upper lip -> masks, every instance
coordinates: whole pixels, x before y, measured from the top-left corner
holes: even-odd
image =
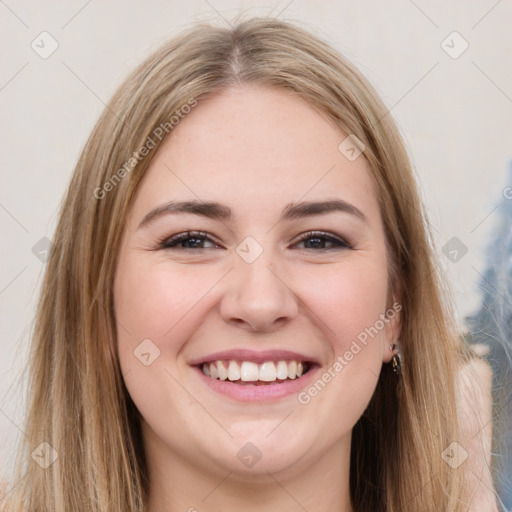
[[[293,360],[303,362],[318,363],[313,357],[296,352],[287,350],[274,350],[256,351],[249,349],[231,349],[217,352],[191,360],[189,364],[193,366],[220,360],[224,360],[247,361],[254,362],[259,364],[268,361],[281,361],[279,360],[289,361]]]

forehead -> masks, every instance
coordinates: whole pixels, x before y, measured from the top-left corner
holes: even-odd
[[[196,199],[226,203],[235,211],[247,213],[252,209],[269,212],[291,202],[302,200],[319,200],[336,196],[355,203],[370,216],[379,216],[375,188],[367,162],[363,156],[351,162],[337,148],[347,136],[317,110],[291,91],[260,86],[248,85],[222,91],[199,103],[173,130],[156,154],[138,191],[135,209],[150,208],[156,204],[175,199]]]

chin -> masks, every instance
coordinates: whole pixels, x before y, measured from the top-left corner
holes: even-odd
[[[266,429],[258,435],[254,435],[252,429],[248,428],[245,436],[242,428],[238,429],[237,434],[225,444],[221,454],[217,451],[211,454],[212,459],[226,470],[238,475],[242,478],[248,475],[252,478],[260,474],[263,481],[268,481],[268,473],[275,473],[299,470],[299,466],[306,464],[305,458],[314,456],[311,449],[314,444],[312,439],[306,439],[299,435],[299,429],[284,429],[279,432],[278,422],[274,422],[272,429]],[[223,444],[219,443],[217,448]]]

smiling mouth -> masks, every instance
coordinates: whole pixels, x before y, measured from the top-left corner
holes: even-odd
[[[267,361],[260,364],[250,361],[218,360],[199,365],[204,375],[216,380],[229,381],[234,384],[243,385],[269,385],[278,384],[297,379],[307,373],[312,368],[312,363],[305,361],[287,360],[271,361]]]

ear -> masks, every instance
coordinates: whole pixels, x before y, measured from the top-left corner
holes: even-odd
[[[383,316],[383,319],[385,323],[385,329],[382,341],[383,345],[382,350],[383,355],[382,359],[384,363],[389,363],[392,359],[394,355],[393,351],[390,350],[390,346],[394,344],[399,344],[398,342],[401,332],[401,318],[402,304],[397,300],[393,300],[386,310]]]

